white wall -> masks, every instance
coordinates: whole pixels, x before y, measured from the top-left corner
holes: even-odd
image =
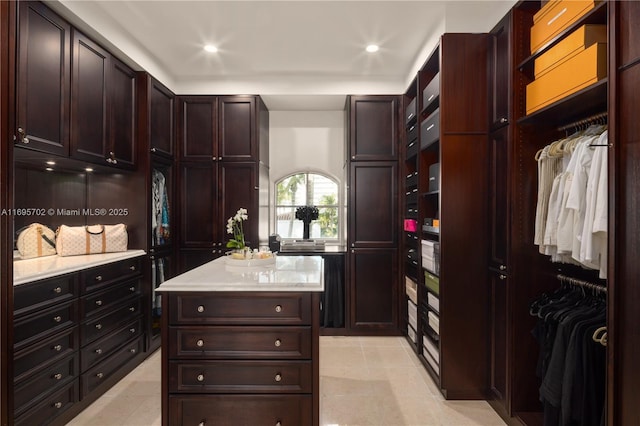
[[[345,120],[344,111],[270,111],[269,126],[270,186],[271,192],[270,208],[273,209],[275,193],[275,182],[280,179],[295,172],[320,172],[338,180],[340,192],[344,187],[344,170]],[[344,194],[340,193],[340,203],[344,204]],[[270,225],[270,234],[274,230],[273,221]],[[346,223],[343,217],[342,227]]]

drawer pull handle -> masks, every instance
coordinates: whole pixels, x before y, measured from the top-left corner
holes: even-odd
[[[103,350],[99,348],[95,350],[95,353],[100,355],[101,354],[103,353]]]
[[[281,421],[277,421],[275,425],[276,426],[282,426],[282,425]]]
[[[56,345],[52,348],[53,350],[58,352],[62,350],[62,346],[60,345]]]
[[[62,406],[63,405],[62,402],[56,402],[54,405],[54,406],[56,409],[60,409]]]
[[[280,305],[276,305],[275,308],[275,312],[276,312],[280,313],[282,310],[282,306]]]
[[[98,306],[102,306],[103,302],[101,300],[97,300],[96,302],[95,300],[95,304]]]
[[[205,426],[206,424],[206,423],[204,420],[202,421],[197,425],[200,426]]]
[[[98,379],[102,379],[104,376],[105,375],[101,372],[100,372],[96,374],[96,376]]]
[[[281,382],[282,380],[282,375],[279,373],[277,373],[274,378],[276,382]]]
[[[61,373],[57,373],[53,375],[53,378],[57,380],[60,380],[62,378],[62,374]]]
[[[97,330],[101,330],[102,329],[102,325],[100,324],[96,324],[95,327]]]
[[[199,382],[203,382],[204,380],[204,376],[203,374],[199,374],[197,377],[197,381]]]
[[[282,344],[280,339],[276,339],[275,341],[275,345],[276,347],[280,347],[281,345]]]
[[[134,312],[135,312],[135,307],[131,307],[130,306],[129,311]]]
[[[99,275],[95,277],[95,280],[98,281],[102,281],[102,279],[103,279],[101,275]]]
[[[136,329],[135,328],[131,328],[128,330],[132,333],[135,333],[136,331]]]
[[[199,305],[197,308],[197,312],[201,313],[204,312],[205,309],[203,305]]]
[[[54,322],[60,323],[62,319],[62,317],[60,316],[55,316],[53,319]]]
[[[61,287],[57,287],[53,289],[54,293],[60,294],[62,290]]]
[[[131,286],[133,287],[131,287],[128,289],[132,292],[135,292],[135,287]]]
[[[133,265],[128,268],[132,271],[135,271],[136,270],[136,266],[134,265]]]
[[[500,280],[505,280],[507,278],[506,275],[500,274],[499,277]]]
[[[205,342],[201,339],[198,339],[196,343],[197,346],[199,347],[203,347],[204,343]]]
[[[128,351],[130,351],[130,353],[134,354],[138,351],[134,348],[132,348]]]

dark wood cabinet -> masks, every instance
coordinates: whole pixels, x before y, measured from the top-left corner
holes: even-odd
[[[220,242],[223,249],[231,235],[226,233],[226,226],[227,220],[235,215],[239,208],[246,208],[249,212],[249,219],[243,223],[243,227],[245,235],[245,242],[253,248],[258,248],[258,227],[259,223],[258,216],[258,185],[257,166],[255,162],[224,162],[218,164],[218,195],[219,205],[218,210],[222,216],[213,224],[218,232],[216,241]]]
[[[148,90],[150,94],[149,122],[150,142],[149,140],[151,152],[165,155],[173,158],[175,130],[174,124],[175,118],[175,96],[169,89],[153,78],[149,76],[148,83]]]
[[[395,96],[386,96],[376,95],[374,96],[351,96],[348,103],[349,135],[347,158],[353,161],[369,161],[398,160],[398,124],[399,98]]]
[[[319,294],[287,292],[167,292],[163,297],[163,310],[168,316],[163,329],[163,349],[167,355],[163,360],[163,425],[194,423],[270,425],[284,424],[319,425],[319,383],[318,366]]]
[[[108,136],[108,149],[106,153],[106,161],[112,165],[123,168],[132,168],[136,165],[137,143],[137,110],[136,73],[129,67],[112,56],[110,62],[110,71],[108,77],[108,93],[109,111]]]
[[[180,238],[181,246],[206,246],[213,249],[218,235],[215,225],[219,222],[217,208],[217,169],[213,163],[181,163],[180,182]]]
[[[178,135],[177,140],[181,159],[192,161],[218,161],[217,138],[217,115],[218,101],[216,96],[180,96],[177,101],[178,103]]]
[[[74,29],[72,35],[73,59],[72,63],[71,116],[71,156],[78,159],[121,168],[134,168],[136,161],[137,116],[136,73],[123,63],[110,55],[107,51],[80,32]]]
[[[508,393],[508,352],[509,348],[508,343],[508,332],[510,328],[508,313],[508,276],[502,271],[489,270],[490,290],[490,325],[491,329],[490,338],[490,349],[491,353],[490,360],[490,378],[489,389],[491,393],[492,405],[499,404],[506,413],[510,412]]]
[[[219,160],[230,161],[258,161],[258,152],[256,132],[256,97],[252,96],[220,96],[218,106],[219,125],[218,142],[218,154]]]
[[[508,175],[509,137],[509,126],[500,129],[490,134],[489,173],[489,229],[490,233],[489,240],[489,266],[498,270],[506,271],[508,267],[509,233],[510,214],[508,193],[509,187]]]
[[[493,29],[490,33],[490,79],[491,77],[490,126],[492,130],[494,130],[509,124],[510,95],[511,95],[509,80],[512,59],[510,41],[511,43],[511,13],[507,13]]]
[[[350,262],[349,269],[350,273],[351,315],[350,321],[352,329],[365,333],[393,333],[398,331],[398,250],[394,248],[364,248],[360,249],[352,249],[350,253]]]
[[[400,148],[398,144],[400,96],[367,95],[367,96],[348,96],[346,116],[348,121],[346,152],[348,184],[347,242],[348,246],[347,263],[349,280],[346,287],[348,307],[347,329],[352,333],[389,335],[399,333],[399,276],[398,261],[399,207],[398,152]]]
[[[19,26],[16,83],[16,118],[15,141],[17,145],[49,153],[67,156],[69,152],[69,129],[71,94],[71,28],[69,24],[41,3],[24,1],[19,3]]]
[[[83,34],[74,29],[72,37],[73,55],[73,64],[71,100],[71,156],[80,159],[105,164],[105,155],[109,152],[108,148],[109,144],[107,139],[108,119],[107,94],[107,77],[109,70],[109,53]]]

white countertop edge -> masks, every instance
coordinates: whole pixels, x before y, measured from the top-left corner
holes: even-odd
[[[143,250],[128,250],[125,252],[119,252],[99,254],[71,256],[64,257],[56,255],[29,259],[21,260],[14,260],[14,286],[37,281],[87,269],[131,258],[142,256],[147,253]],[[30,273],[25,273],[16,277],[16,269],[28,269],[32,265],[35,270]],[[50,262],[51,266],[45,269],[38,270],[38,265],[42,265],[43,262]],[[21,264],[18,268],[15,266],[18,262]]]
[[[243,272],[241,271],[260,273],[274,270],[275,266],[261,266],[239,267],[226,265],[223,258],[219,258],[164,282],[154,291],[159,292],[324,292],[324,261],[320,256],[316,256],[319,262],[319,282],[313,282],[297,281],[293,282],[261,283],[254,280],[241,278],[235,279],[229,279],[227,272]],[[298,256],[302,258],[310,258],[313,256]],[[285,256],[295,260],[296,256]],[[202,281],[205,276],[207,281]],[[224,275],[221,279],[219,275]],[[288,272],[284,269],[283,273]]]

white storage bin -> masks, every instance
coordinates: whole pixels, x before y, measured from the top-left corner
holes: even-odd
[[[427,295],[428,303],[429,306],[436,311],[439,312],[439,298],[435,295],[434,294],[429,292]]]
[[[417,304],[417,283],[410,278],[409,277],[405,277],[405,291],[410,300],[414,303]]]
[[[408,336],[415,345],[417,342],[417,334],[413,327],[410,324],[407,329],[407,332]]]
[[[428,322],[430,327],[438,334],[440,334],[439,331],[439,318],[435,312],[429,311],[428,314]]]
[[[428,240],[421,240],[422,253],[421,251],[422,256],[427,256],[433,258],[434,256],[435,250],[435,246],[436,242]]]
[[[435,362],[439,364],[439,349],[435,343],[427,336],[423,336],[423,346],[424,352],[428,352],[431,356],[435,361]]]
[[[424,351],[423,354],[424,357],[427,361],[429,365],[433,368],[435,372],[439,375],[440,371],[439,369],[439,365],[433,358],[428,351]]]
[[[408,300],[407,302],[408,306],[408,321],[410,325],[415,329],[413,330],[417,329],[417,305],[415,305],[412,301]]]

